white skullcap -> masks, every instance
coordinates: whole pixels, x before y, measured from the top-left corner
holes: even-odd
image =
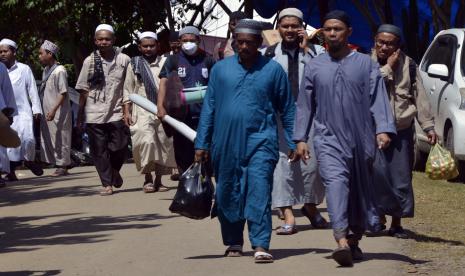
[[[146,31],[141,33],[138,35],[139,40],[143,39],[144,38],[151,38],[157,40],[158,40],[157,35],[156,33],[150,31]]]
[[[278,20],[279,20],[284,17],[289,16],[291,16],[299,18],[301,20],[303,20],[303,12],[296,8],[285,8],[287,9],[283,9],[279,14],[279,16]]]
[[[102,24],[98,25],[95,31],[96,34],[99,31],[103,30],[108,31],[114,34],[114,30],[112,26],[108,24]]]
[[[57,55],[58,51],[59,51],[59,47],[55,44],[50,41],[46,40],[45,40],[41,46],[41,48],[50,52],[56,55]]]
[[[7,45],[14,48],[16,51],[17,47],[17,44],[12,40],[5,38],[0,41],[0,45]]]

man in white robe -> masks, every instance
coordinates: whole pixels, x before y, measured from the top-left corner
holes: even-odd
[[[124,113],[124,121],[130,129],[131,135],[133,156],[137,170],[145,175],[145,179],[143,185],[143,192],[148,193],[167,190],[162,184],[161,179],[162,175],[169,175],[176,164],[174,156],[173,143],[172,138],[167,137],[160,119],[138,106],[132,104],[129,100],[129,94],[134,93],[147,98],[156,104],[157,95],[160,80],[158,76],[166,60],[166,56],[161,56],[157,55],[158,47],[158,39],[156,34],[152,32],[144,32],[139,35],[139,43],[138,47],[141,55],[132,58],[127,70],[123,93]],[[155,181],[152,177],[152,170],[155,174]]]
[[[17,45],[14,41],[7,39],[0,40],[0,61],[4,63],[8,69],[8,73],[12,84],[17,106],[17,113],[13,118],[13,123],[11,127],[17,132],[21,140],[21,146],[14,148],[8,148],[7,153],[10,164],[10,172],[7,176],[8,179],[13,181],[17,180],[15,169],[23,160],[25,166],[29,168],[35,175],[43,175],[43,170],[34,162],[35,156],[35,139],[33,129],[33,121],[39,119],[42,112],[40,101],[34,76],[29,66],[25,64],[16,61],[16,55]]]

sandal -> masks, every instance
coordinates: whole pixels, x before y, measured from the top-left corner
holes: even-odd
[[[276,234],[279,235],[292,235],[298,232],[295,225],[285,224],[284,224],[277,229]]]
[[[60,176],[64,176],[68,175],[67,169],[63,168],[57,168],[55,172],[51,174],[51,176],[56,177]]]
[[[353,262],[351,250],[349,246],[344,246],[346,247],[339,247],[333,251],[332,256],[332,257],[340,266],[347,267],[353,266]]]
[[[113,190],[111,186],[107,186],[105,187],[100,191],[100,195],[103,196],[108,196],[113,194]]]
[[[146,183],[143,185],[143,189],[144,193],[151,193],[155,192],[155,186],[151,183]]]
[[[310,216],[310,215],[305,208],[305,206],[301,208],[301,211],[302,215],[303,215],[309,219],[312,226],[317,229],[326,229],[328,226],[328,222],[323,218],[319,212],[313,216]]]
[[[255,263],[272,263],[274,262],[273,257],[270,253],[265,252],[261,251],[257,251],[254,253],[254,257]]]
[[[241,245],[232,245],[227,248],[224,254],[225,257],[239,257],[243,256],[243,250]]]

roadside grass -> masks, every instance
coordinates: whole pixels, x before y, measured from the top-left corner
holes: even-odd
[[[465,184],[442,181],[431,180],[424,173],[414,172],[414,181],[413,181],[415,197],[415,218],[403,220],[403,225],[409,232],[411,238],[406,241],[406,251],[412,258],[416,259],[427,260],[427,262],[421,265],[421,269],[422,273],[433,275],[445,274],[446,275],[465,275]],[[410,273],[417,273],[416,269],[414,268]]]

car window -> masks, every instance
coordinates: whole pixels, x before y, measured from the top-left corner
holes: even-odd
[[[428,52],[425,56],[425,59],[421,69],[426,72],[430,64],[443,64],[447,66],[449,71],[451,74],[451,78],[452,80],[455,60],[456,51],[457,47],[457,38],[452,35],[447,34],[441,36],[436,39]]]

